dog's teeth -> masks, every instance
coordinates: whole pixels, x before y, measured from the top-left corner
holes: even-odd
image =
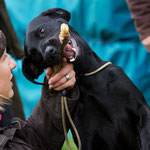
[[[67,57],[70,59],[72,59],[72,56]]]
[[[74,48],[71,49],[75,52],[76,52],[76,49]]]
[[[74,62],[75,60],[75,58],[73,58],[69,60],[71,61],[69,62]]]

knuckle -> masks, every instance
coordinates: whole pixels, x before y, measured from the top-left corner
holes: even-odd
[[[72,72],[73,77],[74,75],[75,77],[75,73],[76,74],[74,70]]]
[[[60,79],[60,84],[63,84],[65,79],[64,77],[61,81]]]
[[[68,83],[68,87],[73,86],[75,84],[75,80],[73,79]]]
[[[73,80],[73,86],[76,82],[76,79]]]
[[[60,77],[64,76],[64,71],[63,70],[59,72],[59,76],[62,76]]]
[[[76,78],[74,76],[72,79],[72,82],[76,82]]]

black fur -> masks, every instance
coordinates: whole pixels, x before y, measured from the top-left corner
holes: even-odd
[[[46,11],[42,13],[36,18],[30,22],[26,30],[26,35],[24,44],[25,56],[23,59],[22,67],[23,73],[26,77],[26,78],[35,83],[38,83],[33,79],[37,79],[40,74],[43,73],[44,69],[49,66],[50,67],[55,65],[61,63],[62,53],[62,46],[59,40],[58,36],[60,32],[60,25],[63,23],[69,23],[66,21],[69,21],[70,17],[70,13],[64,10],[56,8],[57,9],[51,9]],[[60,23],[55,23],[58,22]]]
[[[79,88],[80,92],[80,97],[73,116],[73,120],[79,132],[81,138],[82,148],[84,150],[98,150],[96,149],[105,150],[150,150],[149,142],[150,144],[150,112],[149,108],[146,103],[144,98],[141,93],[130,80],[126,75],[121,68],[113,65],[107,67],[101,71],[91,76],[87,77],[81,76],[84,74],[92,71],[103,65],[105,62],[100,59],[90,48],[86,42],[76,32],[70,26],[70,31],[71,37],[75,39],[79,48],[80,53],[74,63],[75,69],[77,76],[77,84]],[[60,26],[63,22],[67,23],[70,18],[70,14],[66,11],[58,8],[45,11],[30,23],[27,28],[25,43],[25,57],[23,63],[23,71],[25,75],[28,79],[32,80],[38,77],[47,66],[52,66],[61,62],[61,45],[58,40],[58,36],[60,31]],[[56,49],[56,53],[54,56],[52,52],[46,59],[45,45],[49,45]],[[44,33],[39,31],[44,27]],[[74,136],[75,142],[77,142],[75,137]],[[35,57],[33,56],[38,55]]]

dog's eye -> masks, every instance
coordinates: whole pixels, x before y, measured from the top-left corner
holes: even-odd
[[[39,29],[40,35],[42,38],[44,35],[44,28],[43,27]]]
[[[70,39],[68,43],[70,45],[72,45],[72,41]]]

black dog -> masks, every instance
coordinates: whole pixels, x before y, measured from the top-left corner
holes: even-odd
[[[150,150],[150,111],[141,93],[124,73],[121,68],[113,65],[109,65],[104,69],[90,76],[85,77],[84,74],[95,70],[106,63],[99,58],[90,48],[86,42],[78,35],[71,26],[69,26],[70,30],[71,38],[69,42],[66,46],[66,56],[69,61],[73,61],[77,77],[77,82],[80,92],[80,97],[73,116],[73,120],[79,132],[81,138],[82,148],[84,150],[94,150],[98,149],[105,150]],[[62,54],[60,42],[58,36],[60,32],[60,27],[62,23],[68,24],[70,17],[70,13],[64,10],[56,8],[48,10],[42,13],[29,24],[27,28],[25,42],[25,57],[23,61],[23,73],[28,79],[32,81],[40,75],[47,66],[52,66],[61,63]]]

